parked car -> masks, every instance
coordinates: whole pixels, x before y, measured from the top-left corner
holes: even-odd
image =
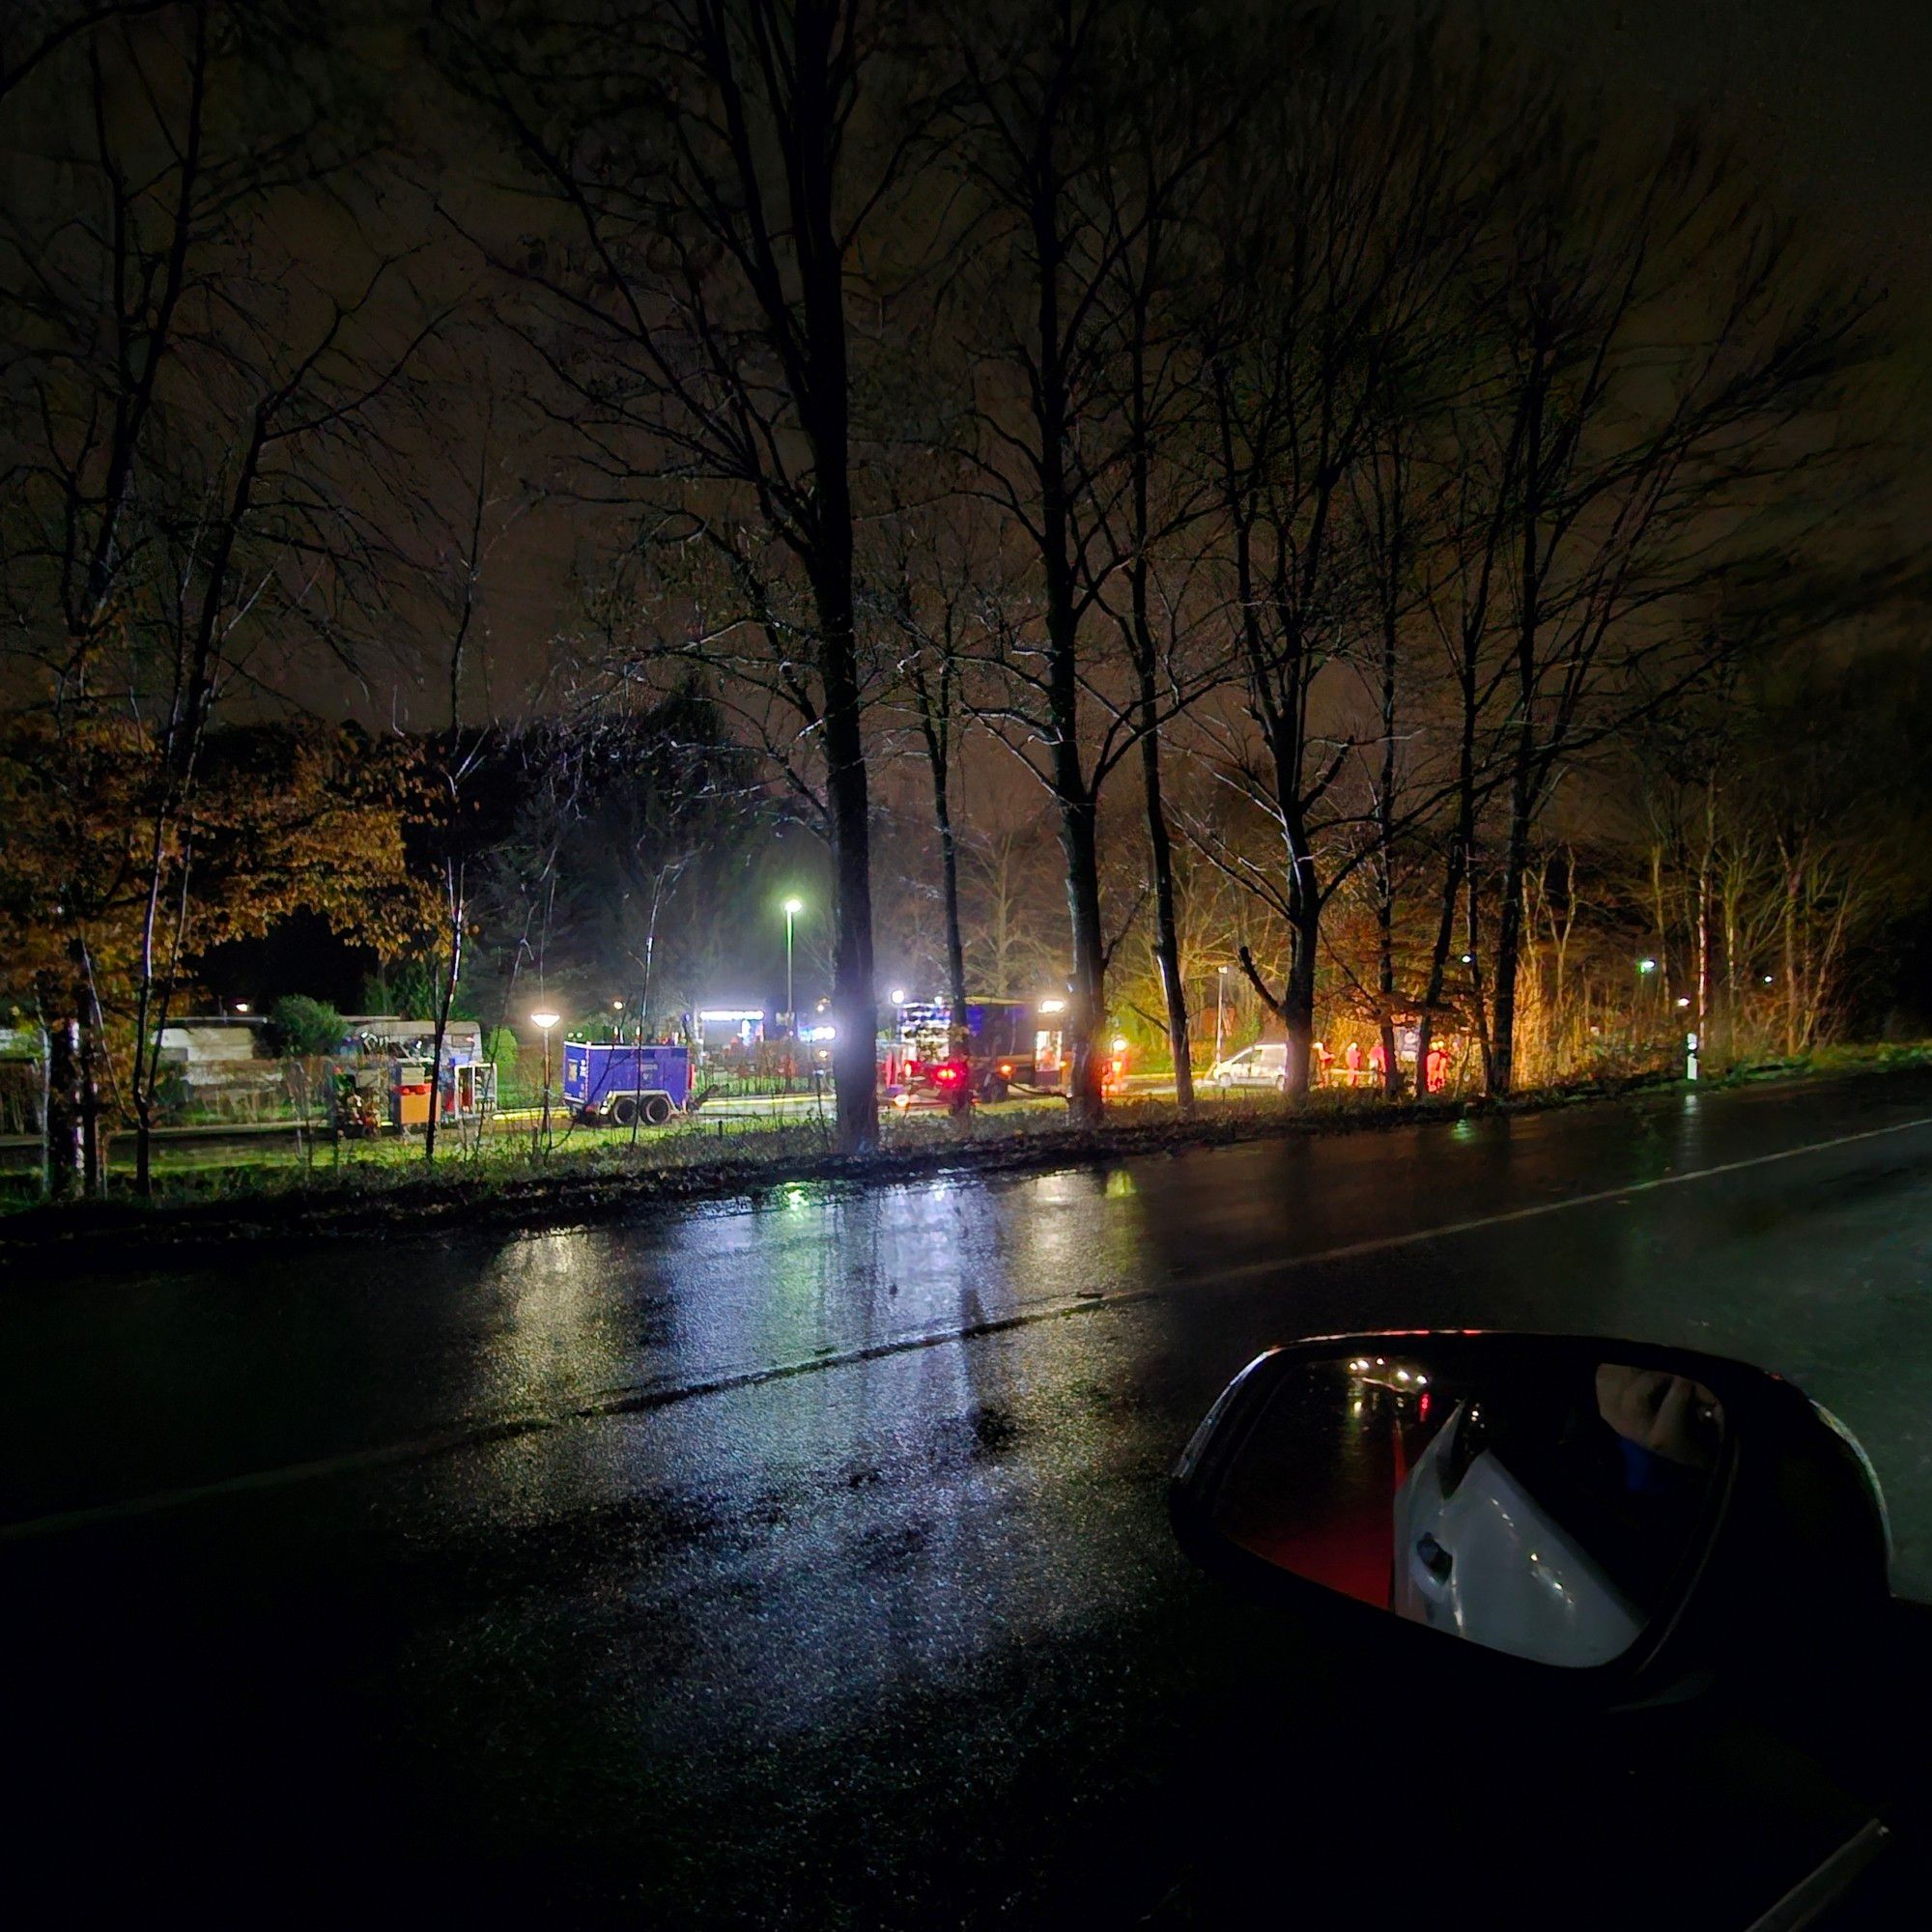
[[[1213,1065],[1207,1075],[1208,1083],[1228,1094],[1237,1088],[1264,1089],[1279,1093],[1287,1092],[1287,1046],[1285,1042],[1257,1044]]]

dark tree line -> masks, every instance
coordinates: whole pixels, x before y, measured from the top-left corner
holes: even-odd
[[[926,775],[946,982],[967,991],[968,882],[1012,828],[962,822],[961,775],[1006,763],[1057,838],[1075,1111],[1098,1114],[1112,986],[1139,960],[1188,1105],[1206,903],[1215,897],[1219,953],[1287,1034],[1291,1091],[1305,1092],[1328,981],[1379,1032],[1392,1089],[1398,1022],[1470,1039],[1492,1091],[1517,1084],[1524,998],[1569,872],[1553,856],[1650,798],[1660,929],[1688,889],[1699,1014],[1762,937],[1761,872],[1779,868],[1792,1018],[1845,957],[1854,880],[1809,826],[1746,798],[1747,727],[1814,660],[1918,593],[1870,515],[1895,466],[1863,426],[1884,369],[1871,298],[1757,188],[1752,162],[1693,121],[1638,128],[1429,14],[1122,0],[668,0],[661,6],[441,0],[415,9],[417,99],[293,10],[183,1],[30,10],[0,43],[9,215],[1,235],[10,702],[63,741],[131,727],[145,775],[127,805],[149,884],[133,971],[131,1109],[146,1135],[157,1024],[187,971],[200,762],[213,720],[326,675],[412,677],[431,744],[418,827],[439,1028],[465,997],[474,928],[537,969],[581,883],[584,826],[627,867],[620,952],[651,1002],[662,924],[728,821],[809,825],[828,854],[840,1145],[873,1138],[881,765],[909,752]],[[488,556],[537,497],[568,506],[582,586],[516,742],[530,778],[511,834],[480,840],[475,787],[491,783]],[[33,1002],[82,1053],[103,1030],[85,879],[73,866],[47,896],[67,952],[37,967]],[[51,827],[69,780],[39,771]]]
[[[1198,845],[1253,901],[1257,929],[1239,963],[1289,1037],[1292,1090],[1307,1087],[1326,913],[1367,884],[1378,906],[1373,993],[1392,1063],[1395,1010],[1474,1031],[1490,1086],[1512,1086],[1525,917],[1543,820],[1565,783],[1741,661],[1804,643],[1897,586],[1873,568],[1855,596],[1831,559],[1875,471],[1840,442],[1854,379],[1871,355],[1868,301],[1809,258],[1733,156],[1687,124],[1614,142],[1584,101],[1427,21],[1376,25],[1341,8],[1260,18],[1238,6],[1164,10],[1130,0],[1025,0],[974,11],[721,3],[643,16],[614,8],[566,31],[522,27],[517,9],[470,10],[465,82],[489,102],[550,212],[522,258],[497,253],[552,382],[544,394],[638,515],[637,644],[624,667],[698,662],[833,840],[851,1145],[870,1129],[865,756],[909,724],[932,773],[952,979],[963,971],[951,781],[969,732],[1006,750],[1038,785],[1061,840],[1076,1110],[1097,1112],[1109,967],[1129,931],[1147,935],[1182,1093],[1191,1057],[1174,871],[1177,834]],[[1140,777],[1145,879],[1124,907],[1103,906],[1102,795],[1123,771]],[[1420,982],[1398,971],[1397,932],[1419,895],[1437,908]],[[1164,758],[1207,771],[1222,791],[1173,820]]]

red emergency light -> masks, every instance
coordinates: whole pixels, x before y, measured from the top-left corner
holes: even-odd
[[[932,1068],[931,1077],[938,1084],[944,1086],[954,1086],[966,1077],[967,1068],[955,1063],[941,1063]]]

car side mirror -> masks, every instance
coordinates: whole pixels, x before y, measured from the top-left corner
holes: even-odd
[[[1591,1697],[1637,1699],[1840,1615],[1860,1615],[1885,1601],[1888,1545],[1881,1497],[1862,1454],[1845,1432],[1788,1383],[1742,1363],[1688,1351],[1587,1338],[1426,1332],[1325,1338],[1265,1352],[1231,1383],[1195,1435],[1174,1474],[1170,1502],[1176,1532],[1190,1557],[1252,1597],[1346,1625],[1359,1636],[1416,1659],[1448,1657],[1448,1639]]]

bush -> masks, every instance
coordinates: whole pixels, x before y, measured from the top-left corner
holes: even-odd
[[[347,1029],[343,1017],[333,1007],[306,996],[287,995],[276,1001],[268,1013],[270,1042],[279,1056],[291,1058],[310,1058],[330,1056],[339,1051]]]

